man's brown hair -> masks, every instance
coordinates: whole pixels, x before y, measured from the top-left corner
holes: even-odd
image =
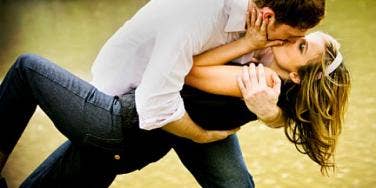
[[[286,24],[293,27],[301,29],[308,29],[312,28],[317,25],[324,16],[325,12],[325,0],[254,0],[255,4],[260,8],[265,7],[269,7],[274,11],[277,24]]]

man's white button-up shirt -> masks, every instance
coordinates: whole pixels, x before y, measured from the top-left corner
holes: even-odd
[[[201,53],[209,49],[238,39],[240,33],[244,32],[248,5],[248,0],[151,0],[129,20],[107,41],[99,53],[92,67],[93,83],[99,90],[111,95],[122,95],[132,88],[136,88],[136,108],[139,116],[140,128],[148,130],[161,127],[170,122],[180,119],[185,112],[184,103],[179,93],[184,83],[184,79],[191,69],[194,55]]]

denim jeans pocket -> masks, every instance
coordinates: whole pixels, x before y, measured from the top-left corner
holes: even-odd
[[[117,152],[122,151],[122,150],[124,147],[124,143],[122,138],[104,138],[88,133],[84,136],[83,144],[98,149],[106,151]]]
[[[83,114],[85,121],[86,127],[86,131],[83,139],[83,143],[100,149],[114,151],[118,151],[122,146],[123,142],[122,123],[122,119],[120,111],[121,110],[121,106],[113,96],[106,95],[100,92],[96,89],[94,89],[87,93],[87,94],[83,108]]]

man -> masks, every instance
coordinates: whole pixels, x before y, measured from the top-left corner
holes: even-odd
[[[192,67],[192,57],[209,49],[232,41],[240,37],[240,33],[245,31],[245,15],[255,6],[252,1],[241,0],[231,1],[218,1],[214,0],[204,1],[178,1],[168,0],[166,1],[151,1],[144,7],[130,20],[123,25],[107,42],[101,50],[92,68],[93,78],[93,83],[99,90],[112,95],[121,95],[136,87],[136,106],[140,121],[140,128],[147,130],[159,128],[178,136],[190,139],[197,142],[206,142],[210,140],[202,129],[193,122],[185,111],[183,101],[179,93],[184,82],[184,78]],[[264,19],[270,19],[268,30],[268,36],[270,40],[291,40],[303,36],[307,28],[315,24],[299,24],[294,28],[283,23],[276,22],[273,10],[263,6],[260,10]],[[318,22],[320,15],[316,15],[312,21]],[[311,12],[307,10],[299,10],[303,12]],[[299,16],[299,21],[305,16]],[[259,5],[263,1],[256,1]]]
[[[153,130],[154,134],[143,137],[132,146],[125,149],[124,153],[94,151],[79,146],[67,144],[63,146],[26,181],[25,185],[46,185],[56,180],[68,180],[61,177],[67,176],[67,170],[74,174],[76,179],[86,183],[92,180],[91,185],[108,186],[118,173],[125,173],[138,169],[160,158],[172,147],[177,153],[184,164],[203,187],[253,187],[252,177],[248,172],[241,155],[239,144],[236,135],[228,136],[220,132],[212,132],[204,130],[193,121],[185,109],[183,100],[179,93],[184,83],[184,78],[192,66],[192,57],[209,49],[238,39],[245,31],[245,25],[247,12],[255,8],[261,13],[262,18],[270,20],[267,29],[269,45],[276,44],[274,40],[292,41],[299,37],[304,36],[306,30],[318,24],[324,14],[324,0],[288,0],[284,1],[262,0],[162,0],[154,0],[145,5],[132,19],[127,22],[109,39],[100,52],[92,68],[93,78],[93,84],[101,91],[114,95],[122,95],[136,87],[135,103],[139,119],[139,128],[146,130]],[[261,120],[268,121],[275,118],[277,113],[261,114],[254,110]],[[215,141],[223,138],[227,138],[218,142],[201,145],[193,142],[204,143]],[[240,63],[245,63],[244,58],[240,58]],[[166,133],[170,133],[178,137]]]

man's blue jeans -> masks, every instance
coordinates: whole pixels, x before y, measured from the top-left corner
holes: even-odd
[[[133,94],[117,97],[104,94],[88,83],[78,78],[45,59],[34,55],[24,55],[19,57],[8,73],[0,87],[0,120],[7,123],[0,126],[0,150],[5,153],[10,153],[27,124],[37,105],[45,112],[54,123],[58,130],[71,140],[57,150],[24,182],[23,187],[70,187],[74,186],[97,187],[108,187],[117,174],[122,174],[134,171],[160,159],[173,147],[183,163],[203,187],[253,187],[253,181],[243,160],[238,141],[235,135],[218,142],[207,144],[196,144],[191,141],[173,136],[161,130],[145,131],[133,126],[136,122]]]
[[[126,159],[120,159],[120,161],[115,160],[112,155],[99,152],[88,151],[68,141],[67,141],[52,154],[24,181],[21,187],[108,187],[119,172],[123,170],[121,164],[121,160],[128,160]],[[175,149],[184,165],[193,175],[202,187],[221,187],[225,188],[250,187],[255,187],[251,176],[248,172],[241,156],[236,136],[232,136],[222,141],[204,146],[198,148],[194,146],[192,148],[188,145],[199,145],[191,143],[182,144]],[[132,160],[127,161],[132,163]]]

